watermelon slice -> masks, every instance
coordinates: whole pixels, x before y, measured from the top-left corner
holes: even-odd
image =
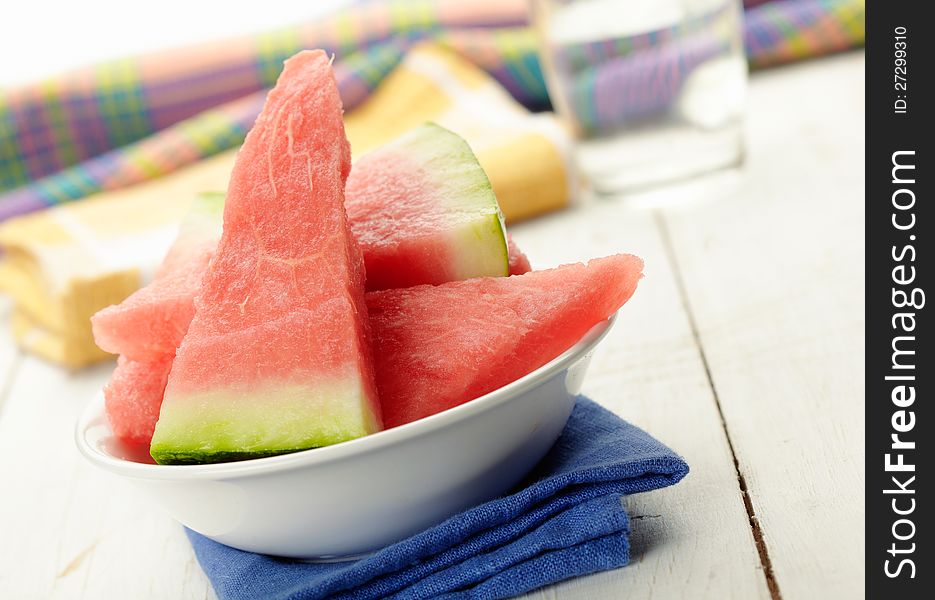
[[[550,361],[577,342],[590,328],[609,317],[631,297],[641,276],[642,260],[629,254],[591,260],[587,265],[577,264],[506,278],[482,278],[439,285],[371,292],[367,297],[373,339],[377,381],[385,425],[390,428],[414,421],[469,401],[513,381]]]
[[[191,209],[182,223],[177,237],[151,283],[131,295],[120,304],[108,307],[95,314],[91,320],[96,343],[103,350],[139,361],[158,361],[173,356],[194,314],[194,298],[220,238],[224,200],[223,193],[205,193],[196,197]]]
[[[350,169],[350,149],[343,130],[342,108],[330,62],[323,50],[301,52],[290,58],[239,153],[231,175],[221,240],[195,301],[195,316],[176,354],[150,449],[157,463],[203,463],[268,456],[332,444],[372,433],[381,427],[373,375],[364,290],[364,262],[349,230],[344,209],[344,185]]]
[[[148,444],[152,436],[159,414],[165,388],[172,362],[171,355],[161,360],[150,362],[134,361],[121,356],[108,384],[104,388],[105,406],[107,417],[114,435],[123,442],[134,444]]]
[[[346,207],[352,230],[363,252],[367,273],[367,288],[371,290],[441,283],[485,276],[505,276],[509,274],[508,252],[502,215],[488,179],[467,143],[457,135],[435,124],[427,123],[392,142],[358,158],[347,182]]]
[[[509,262],[509,275],[522,275],[532,270],[530,262],[528,258],[516,245],[511,236],[508,236]]]

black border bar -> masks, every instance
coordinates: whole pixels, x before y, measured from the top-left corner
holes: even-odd
[[[935,262],[932,258],[935,193],[935,131],[929,113],[935,109],[931,80],[935,75],[935,21],[925,19],[923,13],[931,14],[932,4],[916,0],[877,0],[867,5],[866,114],[866,406],[866,589],[868,598],[916,599],[934,597],[932,553],[932,497],[923,490],[932,488],[935,433],[931,405],[935,400],[935,360],[930,348],[935,331],[930,303],[935,303]]]

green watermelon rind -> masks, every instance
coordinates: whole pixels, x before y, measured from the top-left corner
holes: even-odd
[[[464,211],[469,218],[466,225],[453,235],[452,246],[457,257],[453,275],[458,280],[486,276],[509,276],[509,252],[504,218],[489,178],[468,143],[457,134],[433,122],[426,122],[392,143],[419,155],[426,166],[426,170],[441,190],[455,181],[462,187],[445,198],[447,208]]]
[[[158,464],[179,464],[210,463],[269,456],[327,446],[364,436],[381,429],[377,416],[365,411],[364,393],[354,381],[343,384],[272,386],[259,392],[248,393],[241,390],[218,390],[185,394],[184,403],[177,402],[173,411],[161,413],[150,447],[150,455]],[[302,415],[284,423],[281,415]]]
[[[311,448],[298,448],[290,450],[279,450],[267,452],[253,452],[235,451],[229,452],[219,451],[208,454],[205,453],[167,450],[160,452],[158,458],[150,452],[154,459],[159,465],[189,465],[231,462],[264,458],[299,452]]]

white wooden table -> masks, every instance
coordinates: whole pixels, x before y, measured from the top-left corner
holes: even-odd
[[[632,564],[623,569],[567,582],[530,596],[536,598],[857,598],[863,594],[863,312],[864,116],[863,53],[854,53],[754,75],[749,103],[748,158],[742,170],[636,198],[599,201],[516,227],[513,234],[538,268],[626,250],[646,258],[646,278],[595,358],[585,392],[679,451],[691,465],[691,474],[678,486],[627,500],[633,519]],[[84,463],[74,448],[71,431],[77,414],[108,377],[110,364],[72,375],[13,349],[7,332],[0,332],[0,599],[213,598],[213,593],[180,528],[126,484]]]

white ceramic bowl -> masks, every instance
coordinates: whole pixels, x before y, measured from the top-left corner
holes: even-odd
[[[104,414],[102,394],[90,403],[76,425],[76,443],[82,454],[97,466],[131,480],[184,525],[215,540],[243,550],[304,559],[324,559],[365,554],[416,533],[463,510],[501,495],[519,482],[554,444],[570,415],[593,350],[612,324],[613,318],[594,327],[576,345],[541,368],[508,385],[458,407],[406,425],[336,445],[273,457],[219,464],[167,466],[153,464],[147,454],[125,447],[113,437]]]

